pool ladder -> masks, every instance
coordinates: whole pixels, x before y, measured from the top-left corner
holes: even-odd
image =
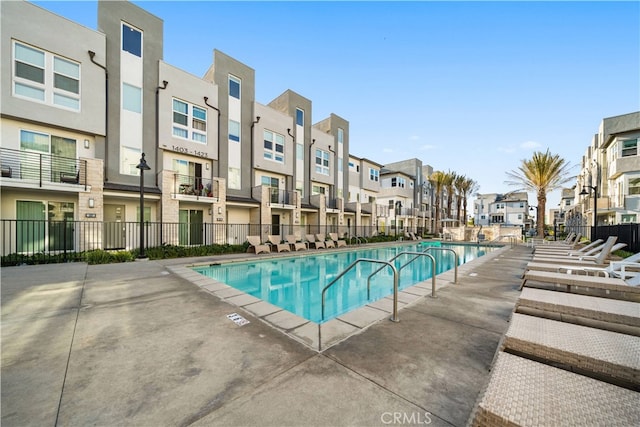
[[[356,260],[322,289],[322,320],[325,320],[325,297],[326,291],[355,266],[362,262],[385,264],[369,275],[367,279],[367,300],[370,300],[370,294],[371,278],[381,271],[386,267],[391,267],[394,278],[393,313],[390,320],[396,322],[400,321],[397,314],[398,298],[399,272],[400,271],[421,256],[425,256],[431,259],[432,267],[432,290],[431,297],[436,298],[436,273],[437,269],[435,256],[426,253],[433,250],[444,251],[451,251],[454,255],[454,264],[455,268],[454,279],[454,284],[457,283],[458,254],[451,248],[433,247],[429,247],[422,252],[403,251],[387,261],[373,259],[361,258]],[[404,255],[416,255],[397,269],[391,262]]]

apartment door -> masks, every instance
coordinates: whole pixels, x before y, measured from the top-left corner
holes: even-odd
[[[278,214],[273,214],[272,217],[272,221],[271,234],[274,235],[280,235],[280,215]]]
[[[126,240],[125,208],[125,205],[118,205],[104,204],[104,228],[103,232],[104,242],[104,249],[124,249]]]
[[[179,245],[199,245],[203,244],[203,236],[204,232],[203,225],[203,210],[191,210],[181,209],[179,212]]]

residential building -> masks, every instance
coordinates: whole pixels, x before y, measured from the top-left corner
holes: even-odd
[[[497,224],[508,226],[520,226],[524,229],[531,226],[530,213],[528,201],[528,194],[525,192],[512,192],[504,194],[495,193],[485,194],[476,194],[476,199],[474,202],[474,224],[483,226],[487,226]]]

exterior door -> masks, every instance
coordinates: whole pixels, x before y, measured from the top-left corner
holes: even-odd
[[[124,249],[126,240],[126,225],[124,221],[125,217],[125,205],[110,205],[104,204],[104,229],[103,233],[104,237],[104,249]]]
[[[280,235],[280,215],[278,214],[273,214],[272,217],[272,229],[271,234],[274,235]]]

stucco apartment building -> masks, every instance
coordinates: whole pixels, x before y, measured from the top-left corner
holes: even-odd
[[[82,236],[77,229],[70,240],[83,240],[82,248],[137,248],[135,228],[141,220],[148,224],[147,245],[169,244],[244,243],[247,233],[261,235],[318,232],[357,234],[397,216],[397,211],[380,205],[380,195],[406,201],[405,208],[420,209],[414,190],[422,177],[407,175],[405,187],[387,187],[381,164],[349,154],[349,121],[335,114],[314,123],[311,100],[288,89],[266,105],[255,100],[255,70],[218,50],[213,50],[211,67],[201,78],[163,61],[163,20],[128,2],[98,2],[97,30],[89,29],[25,1],[0,2],[2,55],[1,136],[2,196],[1,219],[10,220],[104,222],[105,227]],[[36,235],[40,246],[52,245],[47,227],[39,224],[37,230],[17,232]],[[140,210],[140,169],[143,152],[148,169],[144,174],[144,209]],[[403,224],[412,227],[420,226],[414,217],[404,215]]]
[[[568,210],[568,216],[573,224],[587,226],[594,225],[594,215],[597,211],[597,225],[604,225],[634,223],[640,222],[640,111],[603,119],[591,143],[586,150],[581,162],[581,169],[578,175],[573,198],[575,202]],[[597,209],[595,205],[597,199]]]

